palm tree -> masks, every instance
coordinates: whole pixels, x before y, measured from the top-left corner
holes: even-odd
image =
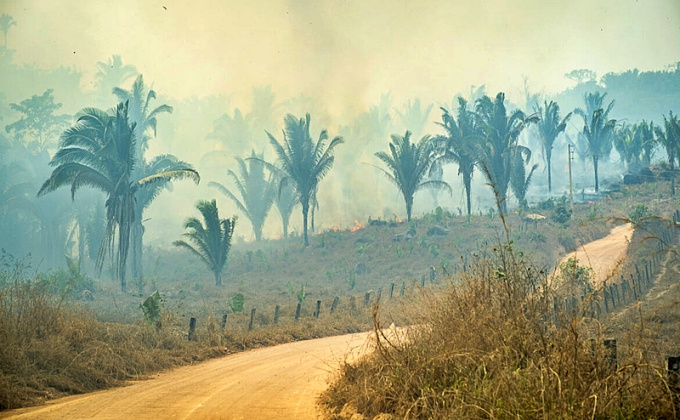
[[[664,115],[664,131],[660,127],[656,127],[656,133],[658,141],[665,149],[668,157],[669,167],[671,174],[671,196],[675,197],[675,161],[680,143],[680,122],[677,116],[670,112],[668,118]]]
[[[136,75],[137,71],[135,67],[131,65],[124,65],[120,55],[114,55],[106,62],[97,62],[96,66],[98,71],[95,75],[97,82],[97,86],[104,92],[110,94],[113,89],[127,82],[127,80]]]
[[[567,123],[573,113],[567,114],[564,118],[560,120],[560,114],[559,105],[553,101],[548,102],[544,101],[544,107],[538,106],[535,109],[535,113],[539,115],[540,119],[537,123],[538,130],[541,142],[543,153],[547,163],[548,179],[548,192],[551,193],[552,189],[551,163],[552,151],[555,141],[559,134],[565,131]]]
[[[421,135],[429,118],[429,115],[433,107],[432,103],[423,109],[420,99],[416,99],[412,102],[410,99],[404,107],[404,112],[396,110],[397,114],[401,121],[405,129],[409,130],[417,136]]]
[[[294,208],[298,203],[297,198],[293,189],[289,183],[285,183],[280,187],[278,194],[275,195],[275,204],[282,221],[283,235],[284,239],[288,237],[288,228],[291,215]]]
[[[271,144],[275,150],[278,160],[279,167],[264,163],[269,167],[282,175],[281,184],[289,183],[293,189],[296,197],[302,208],[304,245],[308,247],[308,216],[311,204],[316,202],[315,198],[319,183],[332,167],[334,162],[334,148],[343,142],[342,137],[335,137],[327,145],[328,137],[326,130],[322,130],[316,142],[312,140],[310,133],[310,114],[306,114],[305,118],[298,119],[289,113],[284,119],[283,142],[279,142],[268,131],[267,134]]]
[[[13,18],[13,17],[7,14],[2,14],[0,17],[0,30],[2,30],[4,37],[4,49],[7,50],[7,39],[9,30],[12,26],[16,26],[17,22]]]
[[[530,162],[531,154],[529,151],[528,155],[524,156],[520,153],[516,153],[513,162],[510,180],[510,186],[518,201],[521,210],[525,210],[527,207],[526,195],[532,180],[534,172],[538,168],[539,164],[534,164],[529,171],[528,175],[527,175],[525,166]]]
[[[477,109],[481,122],[481,127],[484,134],[484,139],[478,147],[478,166],[484,175],[495,196],[500,213],[507,214],[507,192],[511,176],[511,171],[516,155],[520,154],[526,158],[530,156],[530,150],[526,147],[518,144],[519,135],[528,124],[537,122],[538,117],[534,116],[527,117],[522,111],[517,110],[508,115],[504,102],[506,95],[500,91],[493,100],[487,96],[477,100]]]
[[[143,75],[140,74],[133,83],[131,90],[126,90],[119,87],[114,87],[113,92],[121,102],[129,101],[130,116],[131,122],[135,123],[135,130],[136,148],[135,152],[138,163],[133,169],[132,174],[133,179],[142,179],[148,173],[154,170],[153,166],[146,162],[145,153],[148,149],[151,135],[156,136],[157,116],[163,113],[173,113],[173,108],[165,103],[152,109],[151,103],[156,97],[156,92],[152,89],[148,89],[143,80]],[[142,264],[143,256],[143,235],[144,229],[142,224],[144,211],[156,197],[158,193],[167,187],[169,180],[165,180],[163,186],[158,186],[154,193],[146,195],[150,201],[138,203],[135,207],[135,221],[132,233],[133,248],[132,273],[134,278],[140,278],[143,274]],[[175,170],[185,169],[194,170],[191,166],[180,161],[173,156],[164,156],[155,161],[155,165],[171,165],[166,168],[155,168],[160,170],[171,168]],[[171,162],[172,158],[176,162]]]
[[[171,105],[163,104],[151,110],[151,101],[156,98],[156,92],[152,89],[147,89],[143,79],[143,75],[140,74],[133,83],[131,90],[127,90],[117,87],[113,89],[113,93],[118,97],[121,102],[129,101],[130,115],[131,121],[135,123],[135,133],[136,140],[137,154],[140,158],[148,148],[148,143],[150,139],[149,130],[156,136],[157,118],[161,113],[172,113],[173,109]]]
[[[220,219],[216,202],[213,198],[213,201],[202,200],[197,203],[196,207],[202,215],[205,224],[195,217],[190,217],[185,221],[184,228],[190,231],[182,235],[190,242],[181,239],[172,243],[176,246],[186,248],[202,260],[214,274],[216,285],[220,286],[222,282],[221,275],[227,260],[236,221],[235,216],[230,219]],[[188,242],[194,243],[194,247]]]
[[[417,144],[410,141],[411,132],[407,130],[404,136],[392,135],[392,140],[389,146],[389,152],[378,152],[374,155],[386,165],[388,170],[378,168],[398,187],[404,198],[407,215],[407,221],[411,222],[412,209],[415,193],[422,188],[431,187],[443,187],[451,191],[449,185],[443,181],[429,180],[423,180],[427,177],[433,156],[431,148],[431,136],[424,136]]]
[[[587,144],[589,156],[592,158],[595,178],[595,191],[599,192],[598,164],[600,159],[607,156],[611,150],[612,146],[612,140],[616,124],[616,120],[606,118],[610,108],[606,111],[600,108],[593,112],[592,118],[588,122],[586,119],[583,129],[583,134]]]
[[[208,185],[217,189],[231,199],[238,208],[250,220],[255,236],[257,242],[261,241],[262,237],[262,228],[272,206],[276,192],[276,186],[272,176],[266,176],[263,161],[263,155],[257,155],[253,150],[247,164],[242,158],[236,158],[239,168],[240,177],[230,169],[227,174],[232,180],[241,198],[240,200],[238,197],[222,184],[215,182],[210,182]]]
[[[135,141],[135,123],[131,123],[128,116],[128,102],[122,102],[108,112],[93,108],[82,109],[77,115],[77,123],[62,134],[59,148],[49,164],[55,168],[38,192],[39,197],[70,183],[72,199],[81,187],[91,187],[102,191],[106,196],[106,226],[104,238],[98,252],[96,268],[101,271],[105,253],[108,252],[116,261],[116,274],[120,281],[122,291],[126,293],[126,265],[130,241],[131,228],[135,220],[134,202],[138,191],[162,181],[189,178],[198,183],[201,178],[194,169],[171,170],[153,173],[141,179],[135,179],[132,175],[133,168],[138,164]],[[118,247],[114,252],[116,240]]]
[[[458,110],[457,115],[458,121],[444,108],[439,108],[443,111],[442,122],[436,123],[445,129],[446,134],[437,136],[433,139],[437,150],[442,160],[455,162],[458,166],[458,175],[462,176],[466,197],[467,211],[468,219],[471,214],[471,183],[475,166],[478,158],[478,151],[477,146],[481,139],[481,133],[477,123],[475,114],[467,109],[467,101],[459,96],[458,101]]]

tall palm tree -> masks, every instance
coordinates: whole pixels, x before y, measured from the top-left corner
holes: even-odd
[[[124,65],[120,55],[112,55],[112,57],[105,62],[96,62],[97,72],[95,75],[97,82],[97,86],[104,92],[110,94],[114,88],[127,82],[132,77],[136,75],[137,71],[135,67],[131,65]]]
[[[131,90],[126,90],[119,87],[114,87],[113,92],[121,102],[129,101],[129,118],[135,125],[136,150],[135,151],[137,162],[132,172],[133,179],[141,179],[154,169],[146,160],[145,153],[148,149],[151,136],[155,137],[157,130],[157,118],[161,113],[173,113],[173,108],[165,103],[153,108],[152,102],[156,97],[156,92],[146,86],[141,74],[134,80]],[[158,192],[164,190],[167,185],[155,189],[153,194],[146,195],[150,201],[138,203],[135,207],[135,220],[131,235],[133,244],[132,273],[134,278],[139,278],[143,276],[142,262],[143,258],[143,237],[144,229],[142,224],[144,211],[156,197]],[[169,158],[160,158],[153,164],[160,165],[170,165],[169,167],[176,169],[193,169],[191,166],[179,161],[173,156],[165,156]],[[167,159],[174,159],[175,163]],[[168,185],[169,180],[163,182]]]
[[[513,162],[510,180],[510,186],[518,201],[521,210],[525,210],[527,207],[526,194],[533,178],[533,174],[539,165],[535,163],[530,169],[528,175],[527,174],[525,166],[530,163],[531,154],[528,152],[528,156],[524,156],[520,153],[516,153]]]
[[[0,30],[2,30],[4,37],[4,49],[7,50],[7,41],[9,29],[13,26],[16,26],[17,22],[13,18],[13,17],[7,14],[2,14],[0,17]]]
[[[530,150],[526,147],[518,144],[519,135],[527,125],[539,121],[537,116],[526,116],[520,109],[508,114],[504,103],[505,94],[500,91],[493,100],[487,96],[483,97],[477,101],[477,111],[481,120],[481,127],[484,134],[484,139],[478,147],[479,160],[477,164],[487,181],[494,194],[500,212],[507,214],[507,192],[511,176],[511,171],[516,155],[520,154],[526,158],[530,157]]]
[[[77,123],[62,134],[59,148],[49,164],[55,168],[37,193],[40,196],[70,184],[72,199],[81,187],[91,187],[102,191],[106,196],[106,227],[104,239],[99,249],[96,267],[101,270],[106,251],[115,259],[117,276],[120,280],[122,292],[126,292],[126,265],[129,248],[131,227],[135,221],[134,201],[138,191],[162,181],[187,178],[199,183],[200,177],[194,169],[171,170],[153,173],[141,179],[134,179],[132,175],[133,168],[138,164],[135,141],[135,124],[130,122],[128,114],[128,102],[122,102],[108,112],[93,108],[82,109],[77,115]],[[113,246],[117,240],[117,249]]]
[[[552,191],[551,161],[553,145],[559,134],[565,131],[567,123],[573,113],[567,114],[564,118],[560,120],[560,114],[559,105],[553,101],[548,102],[544,101],[544,107],[538,106],[535,109],[535,113],[539,115],[540,119],[537,123],[538,130],[541,142],[543,153],[547,163],[548,179],[548,193]]]
[[[658,141],[664,148],[667,153],[671,175],[671,196],[675,197],[675,162],[680,144],[680,122],[677,115],[675,115],[670,111],[667,119],[664,114],[664,131],[660,127],[656,127],[656,133]]]
[[[289,113],[284,119],[283,141],[279,142],[274,136],[267,132],[271,144],[275,150],[278,162],[278,168],[269,164],[265,165],[282,175],[281,184],[289,183],[293,189],[296,197],[302,208],[303,224],[303,234],[305,247],[309,245],[308,234],[308,219],[310,204],[314,204],[319,183],[332,168],[334,161],[334,148],[343,142],[342,137],[335,137],[329,142],[326,130],[321,131],[316,142],[312,140],[310,133],[310,124],[311,118],[310,114],[306,114],[305,118],[298,119]]]
[[[416,137],[422,134],[432,109],[433,105],[431,104],[423,108],[420,99],[416,99],[412,101],[410,99],[405,106],[403,112],[396,110],[397,114],[405,129],[407,129],[414,133]]]
[[[480,130],[474,113],[467,109],[467,101],[459,96],[458,103],[457,121],[445,108],[441,108],[443,113],[441,122],[436,123],[445,129],[446,134],[433,137],[435,148],[443,160],[455,162],[458,166],[458,173],[462,178],[466,196],[467,211],[468,219],[471,214],[471,183],[475,166],[478,159],[478,144],[482,139]]]
[[[213,201],[202,200],[197,203],[196,207],[202,215],[205,224],[195,217],[190,217],[185,221],[184,228],[190,231],[181,235],[190,242],[181,239],[172,243],[176,246],[187,249],[202,260],[214,274],[216,285],[220,286],[222,282],[221,274],[227,261],[236,222],[235,216],[230,219],[220,219],[216,202],[213,198]]]
[[[294,208],[298,203],[297,198],[293,189],[289,183],[284,183],[279,190],[278,194],[275,195],[275,204],[282,221],[283,237],[288,238],[288,228],[291,215]]]
[[[608,156],[611,150],[614,131],[616,126],[616,120],[606,118],[609,111],[599,108],[594,111],[590,121],[586,120],[583,129],[583,134],[586,141],[589,155],[592,158],[595,178],[595,191],[599,192],[598,164],[601,158]]]
[[[262,229],[274,201],[277,189],[273,176],[266,176],[263,155],[257,155],[253,150],[247,164],[242,158],[236,158],[239,168],[240,177],[233,170],[228,170],[228,175],[236,186],[240,199],[225,186],[217,182],[210,182],[208,185],[217,189],[231,199],[238,208],[250,220],[257,242],[262,240]]]
[[[157,122],[157,118],[161,113],[173,113],[173,107],[167,104],[163,104],[152,109],[151,104],[152,100],[156,99],[156,92],[152,89],[148,89],[145,84],[143,79],[143,75],[140,74],[135,80],[130,91],[117,87],[113,88],[113,93],[118,97],[121,102],[129,101],[129,116],[131,121],[135,123],[135,130],[137,153],[138,156],[143,156],[143,153],[148,149],[150,137],[150,132],[156,137]]]
[[[407,213],[407,221],[411,222],[412,209],[415,193],[422,188],[431,187],[445,188],[452,191],[446,182],[434,180],[426,180],[432,160],[431,140],[430,136],[424,136],[417,144],[410,141],[411,131],[406,131],[404,136],[392,135],[392,140],[389,145],[389,153],[383,151],[375,153],[375,156],[385,164],[387,170],[379,168],[399,189],[404,199]]]

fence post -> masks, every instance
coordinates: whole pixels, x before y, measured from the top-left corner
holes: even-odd
[[[630,275],[632,286],[633,293],[635,301],[637,301],[639,300],[638,291],[638,287],[636,286],[634,277],[632,273]]]
[[[392,299],[393,299],[393,296],[395,287],[395,283],[391,283],[390,285],[389,298]]]
[[[295,321],[298,321],[300,317],[301,309],[301,304],[299,301],[297,304],[295,315]]]
[[[379,288],[377,297],[377,301],[380,302],[382,295],[382,288]]]
[[[617,358],[617,343],[616,339],[604,339],[604,345],[606,353],[605,355],[608,363],[609,367],[614,369],[615,371],[618,367]]]
[[[431,266],[429,271],[430,281],[432,283],[434,283],[436,279],[436,270],[434,266]]]
[[[224,330],[226,327],[228,318],[228,314],[223,314],[221,324],[221,330]]]
[[[402,284],[402,286],[400,291],[400,295],[402,298],[405,294],[406,287],[406,283],[405,280]]]
[[[275,307],[274,316],[274,324],[277,325],[278,325],[279,319],[280,305],[277,304]]]
[[[680,392],[680,356],[672,356],[667,358],[668,380],[668,384],[670,389],[676,393]]]
[[[425,274],[421,275],[421,287],[425,287],[425,275],[423,275]]]
[[[350,296],[349,305],[350,303],[350,310],[351,312],[355,312],[357,309],[356,304],[356,300],[354,295]]]
[[[322,300],[317,300],[316,305],[316,309],[314,313],[314,316],[317,320],[320,314],[321,302],[321,301]]]
[[[364,298],[364,305],[367,306],[369,304],[370,300],[370,296],[371,292],[369,291],[370,292],[366,292]]]
[[[333,301],[331,306],[330,313],[333,314],[337,308],[337,307],[339,303],[339,298],[340,297],[336,296]]]
[[[191,341],[195,341],[196,339],[195,333],[196,325],[197,323],[196,318],[192,317],[191,316],[190,321],[188,336],[188,340]]]
[[[254,319],[256,311],[256,309],[252,307],[251,311],[249,325],[248,330],[250,331],[253,329]]]
[[[605,312],[609,313],[608,297],[609,293],[608,293],[606,281],[604,282],[603,291],[603,297],[605,309]]]

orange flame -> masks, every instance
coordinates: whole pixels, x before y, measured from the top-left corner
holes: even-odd
[[[363,229],[367,226],[361,224],[358,220],[356,220],[354,221],[355,225],[354,226],[350,228],[351,233],[352,232],[355,232],[361,229]]]
[[[395,212],[395,218],[397,223],[402,223],[403,221]]]

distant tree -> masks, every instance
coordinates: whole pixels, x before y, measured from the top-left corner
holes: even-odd
[[[478,147],[478,153],[479,159],[477,164],[492,190],[501,213],[507,214],[507,192],[511,176],[512,165],[516,161],[515,157],[518,153],[525,157],[531,156],[529,148],[518,144],[519,135],[528,124],[537,122],[539,118],[535,116],[527,117],[520,109],[508,114],[505,105],[505,94],[501,92],[496,95],[495,99],[485,96],[477,101],[477,111],[480,117],[481,127],[484,134],[484,139]]]
[[[171,155],[160,156],[151,162],[147,162],[145,154],[148,149],[151,138],[156,136],[157,128],[157,119],[160,114],[173,112],[173,108],[165,103],[154,108],[151,103],[157,96],[155,90],[147,87],[141,74],[134,80],[131,90],[126,90],[119,87],[114,87],[113,92],[121,102],[127,101],[129,105],[130,120],[135,124],[135,154],[137,161],[132,171],[132,179],[136,180],[141,179],[154,171],[175,170],[193,170],[193,167]],[[161,182],[157,182],[155,188],[149,191],[143,197],[139,197],[135,206],[135,220],[132,232],[132,274],[134,278],[141,278],[143,274],[143,236],[144,232],[143,221],[143,213],[160,192],[170,187],[171,179],[166,179]]]
[[[471,214],[471,183],[475,166],[478,160],[478,145],[482,139],[482,134],[477,123],[476,115],[471,111],[467,109],[467,100],[458,97],[457,121],[445,108],[441,108],[442,112],[442,122],[436,123],[444,128],[446,134],[435,136],[433,140],[436,150],[442,160],[454,162],[458,165],[458,173],[462,178],[466,196],[467,212],[469,218]]]
[[[252,123],[253,118],[251,114],[244,115],[238,107],[233,111],[233,116],[228,113],[224,114],[214,122],[213,131],[206,138],[216,140],[222,143],[224,147],[231,151],[235,155],[240,155],[245,152],[253,142],[254,134]]]
[[[278,169],[272,165],[266,165],[282,175],[281,183],[290,183],[302,208],[304,245],[308,247],[308,219],[310,204],[314,204],[319,183],[332,167],[334,162],[334,148],[343,142],[342,137],[335,137],[327,145],[328,135],[326,131],[322,130],[316,142],[312,140],[309,130],[311,117],[307,113],[305,118],[298,119],[289,113],[284,120],[283,141],[279,142],[268,131],[267,134],[278,158]]]
[[[224,185],[217,182],[210,182],[208,185],[217,189],[231,199],[238,208],[248,219],[251,223],[255,237],[258,242],[262,240],[262,229],[273,203],[277,190],[277,186],[272,175],[266,175],[262,154],[258,155],[253,150],[247,162],[240,158],[236,158],[239,175],[229,169],[227,174],[231,179],[240,198]]]
[[[406,103],[402,111],[396,110],[397,114],[405,129],[411,131],[416,137],[422,135],[426,124],[428,121],[433,105],[431,104],[423,108],[420,99],[416,99],[412,101],[410,100]]]
[[[611,150],[613,135],[616,125],[616,120],[611,119],[607,119],[606,114],[609,112],[600,108],[595,110],[590,120],[585,122],[583,129],[583,134],[586,140],[588,147],[588,152],[593,162],[594,173],[595,177],[595,191],[599,192],[598,164],[601,158],[608,156]]]
[[[524,156],[520,153],[516,153],[514,157],[514,162],[512,166],[510,181],[510,186],[518,201],[521,210],[526,210],[527,206],[526,194],[530,185],[535,171],[539,165],[535,164],[531,167],[528,174],[527,173],[525,166],[529,164],[531,156],[530,151]]]
[[[236,217],[229,219],[220,219],[215,199],[211,201],[202,200],[197,203],[196,207],[202,215],[204,223],[196,217],[190,217],[185,222],[183,227],[189,231],[182,235],[186,240],[179,240],[172,243],[176,246],[181,247],[190,251],[205,263],[214,275],[216,285],[222,285],[221,274],[227,261],[236,222]]]
[[[424,136],[417,144],[410,141],[411,131],[406,131],[404,136],[392,135],[392,140],[389,145],[389,152],[378,152],[374,155],[383,162],[387,169],[379,168],[399,189],[404,199],[407,216],[407,221],[411,222],[412,209],[415,193],[423,188],[430,187],[446,188],[450,191],[449,185],[442,181],[426,180],[433,157],[431,140],[430,136]]]
[[[16,136],[35,146],[37,151],[45,150],[49,145],[50,140],[58,136],[58,134],[69,122],[71,117],[67,115],[53,115],[57,110],[61,108],[62,103],[55,103],[52,89],[48,89],[41,95],[34,95],[29,99],[23,100],[19,104],[11,103],[10,108],[22,114],[22,118],[4,127],[7,133],[14,132]]]
[[[658,144],[655,134],[656,127],[653,122],[642,121],[636,125],[636,136],[639,136],[639,140],[642,145],[642,153],[641,162],[643,166],[649,167],[655,150]]]
[[[613,131],[613,145],[620,157],[621,163],[630,171],[636,171],[639,169],[640,157],[642,150],[642,144],[638,140],[641,138],[635,134],[635,127],[627,124],[623,124]]]
[[[77,190],[83,187],[90,187],[102,191],[106,196],[106,228],[103,242],[98,252],[97,269],[101,270],[106,251],[116,259],[116,272],[121,284],[122,291],[126,293],[126,265],[129,249],[131,229],[135,221],[135,197],[138,190],[166,180],[189,178],[198,183],[200,179],[198,173],[193,169],[171,170],[154,173],[140,179],[134,179],[132,175],[133,168],[138,164],[135,143],[135,124],[130,122],[127,103],[120,102],[116,108],[108,112],[93,108],[85,108],[77,114],[77,123],[62,134],[59,148],[49,164],[54,167],[50,178],[44,182],[38,193],[39,197],[66,185],[71,185],[71,194],[73,199]],[[117,241],[117,249],[114,253],[114,242]]]
[[[670,111],[667,119],[664,115],[664,130],[657,126],[655,130],[658,141],[664,148],[667,154],[671,176],[671,196],[675,197],[675,162],[680,144],[680,122],[677,115],[675,115]]]
[[[278,107],[275,103],[276,96],[272,90],[271,85],[268,85],[263,87],[253,87],[252,94],[253,102],[250,114],[252,118],[253,125],[259,130],[270,131],[270,132],[274,130],[276,126],[275,119],[275,114]]]
[[[120,55],[114,55],[105,62],[96,62],[97,72],[95,75],[97,85],[102,92],[103,93],[110,94],[113,90],[113,89],[122,85],[137,74],[137,71],[135,67],[131,65],[124,65]]]
[[[612,147],[613,135],[616,124],[616,120],[610,120],[608,116],[615,103],[613,100],[604,108],[604,100],[608,94],[597,92],[589,92],[584,95],[584,100],[586,104],[586,110],[578,108],[573,112],[582,117],[584,121],[584,126],[582,131],[583,137],[587,145],[587,152],[589,157],[593,160],[593,164],[595,175],[595,192],[599,191],[598,164],[601,158],[609,156]]]
[[[8,32],[12,26],[16,26],[17,22],[13,18],[13,17],[7,14],[2,14],[0,17],[0,30],[2,30],[4,37],[4,49],[7,50],[7,44]]]
[[[578,84],[584,83],[596,80],[597,76],[596,72],[588,69],[576,69],[564,75],[565,77],[571,80],[576,82]]]
[[[284,239],[288,237],[288,228],[291,215],[294,208],[298,203],[297,198],[293,189],[289,183],[281,185],[277,194],[275,194],[275,203],[282,221],[283,235]]]
[[[548,103],[544,101],[544,108],[539,105],[534,108],[535,112],[541,117],[537,122],[537,126],[541,142],[543,153],[547,163],[548,179],[548,188],[549,194],[552,190],[551,161],[553,146],[559,134],[564,132],[568,121],[573,113],[567,114],[564,118],[560,120],[560,114],[559,105],[552,101]]]

